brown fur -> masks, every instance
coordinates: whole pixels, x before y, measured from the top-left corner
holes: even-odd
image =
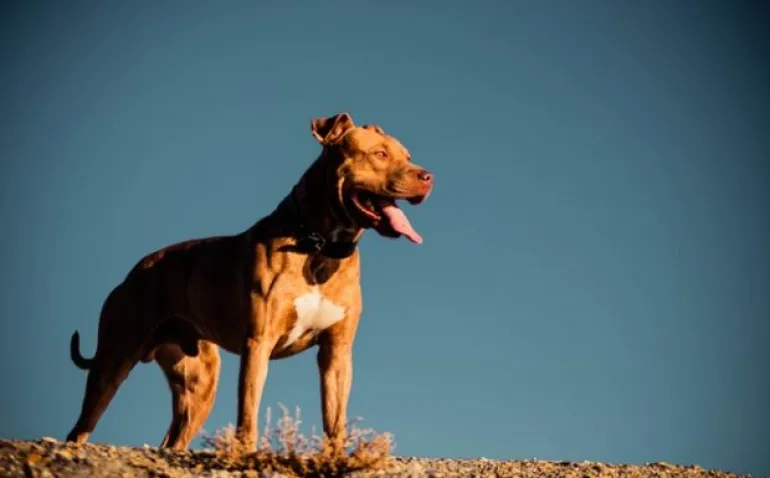
[[[81,357],[77,331],[71,339],[71,358],[77,366],[89,370],[81,414],[66,440],[85,443],[123,380],[138,362],[157,361],[167,378],[172,393],[173,417],[161,446],[186,449],[207,418],[214,401],[220,369],[219,347],[240,355],[237,420],[238,435],[249,449],[255,447],[257,436],[257,415],[270,360],[291,356],[317,344],[324,432],[333,439],[344,439],[347,405],[352,379],[352,347],[361,311],[358,249],[345,257],[329,256],[325,249],[320,253],[300,247],[304,232],[317,232],[329,243],[358,243],[364,230],[372,227],[385,235],[390,235],[381,223],[362,214],[351,200],[357,190],[418,203],[429,195],[433,177],[412,162],[404,146],[375,125],[356,126],[347,113],[311,121],[311,131],[324,150],[276,210],[240,234],[187,241],[167,247],[144,257],[108,296],[101,311],[95,356],[91,360]],[[287,347],[283,345],[297,317],[293,300],[310,290],[315,283],[324,297],[345,308],[344,318],[317,334],[305,333]]]

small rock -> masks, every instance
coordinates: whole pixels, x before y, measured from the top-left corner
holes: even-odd
[[[72,456],[70,452],[66,450],[58,450],[54,453],[57,458],[61,458],[68,461],[72,459]]]
[[[43,457],[42,456],[38,454],[33,452],[33,453],[28,454],[26,458],[26,462],[29,464],[35,464],[41,461]]]

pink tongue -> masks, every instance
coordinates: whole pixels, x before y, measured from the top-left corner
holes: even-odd
[[[408,219],[401,209],[396,204],[391,202],[392,203],[381,203],[381,210],[389,222],[392,229],[406,237],[415,244],[422,244],[422,238],[412,227]]]

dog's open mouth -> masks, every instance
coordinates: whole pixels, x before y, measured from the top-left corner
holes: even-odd
[[[371,193],[357,188],[350,197],[355,208],[372,226],[378,233],[384,236],[395,238],[403,236],[412,242],[418,244],[422,243],[422,237],[415,231],[406,215],[396,203],[396,199]],[[424,200],[425,196],[403,198],[413,204],[418,204]]]

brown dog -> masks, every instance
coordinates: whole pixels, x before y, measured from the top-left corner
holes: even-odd
[[[220,366],[219,347],[240,355],[237,422],[239,437],[252,450],[257,440],[257,415],[270,360],[291,356],[317,344],[324,432],[339,445],[345,437],[346,410],[352,379],[352,346],[361,310],[358,243],[365,229],[371,228],[389,238],[404,236],[416,244],[422,241],[396,203],[397,198],[416,204],[427,198],[434,182],[431,173],[411,162],[410,154],[397,140],[375,125],[356,126],[348,113],[311,121],[312,134],[323,146],[322,152],[276,209],[247,230],[235,235],[193,240],[166,247],[143,258],[108,296],[101,311],[96,354],[91,360],[81,356],[77,331],[71,338],[71,358],[78,367],[89,370],[81,414],[66,440],[82,443],[86,440],[122,382],[138,362],[158,361],[166,376],[173,395],[173,419],[161,446],[186,449],[209,414],[215,396]]]

